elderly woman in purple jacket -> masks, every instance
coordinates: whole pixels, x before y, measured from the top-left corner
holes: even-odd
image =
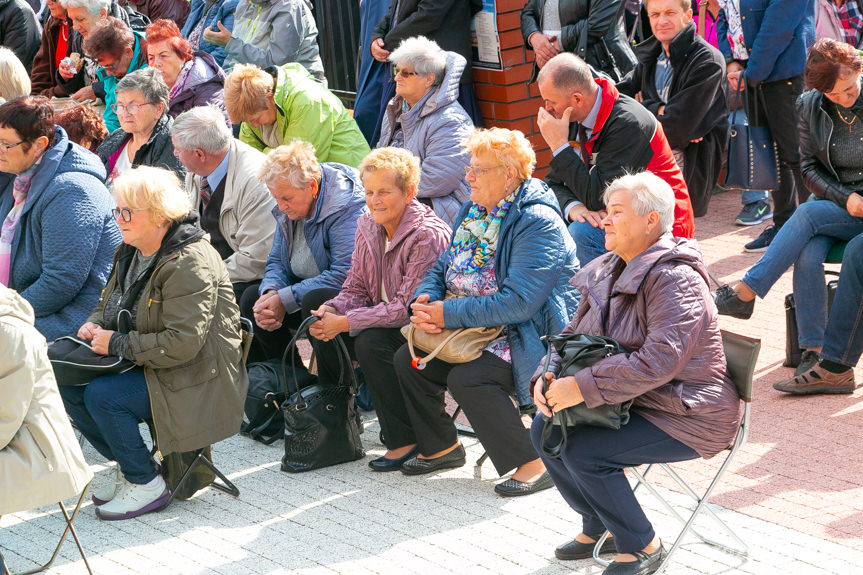
[[[416,196],[420,178],[420,160],[405,149],[389,147],[374,149],[359,166],[369,212],[359,217],[350,269],[340,293],[311,313],[321,320],[311,325],[310,332],[318,361],[319,379],[324,383],[337,383],[339,378],[338,356],[331,341],[338,334],[347,332],[346,344],[363,369],[378,415],[384,443],[389,449],[384,456],[368,463],[376,471],[398,470],[402,458],[398,450],[405,407],[393,365],[393,354],[406,342],[399,329],[408,323],[407,306],[424,275],[448,245],[451,229],[431,208],[417,201]]]
[[[575,275],[571,283],[583,294],[578,311],[562,333],[582,333],[614,337],[626,352],[606,358],[568,377],[555,378],[559,359],[554,353],[552,370],[535,376],[534,400],[544,416],[583,402],[590,408],[634,399],[629,423],[618,430],[584,425],[567,427],[567,446],[560,459],[542,457],[548,471],[566,502],[582,516],[582,532],[554,551],[559,559],[589,558],[596,540],[607,530],[611,535],[601,551],[618,553],[604,573],[608,575],[646,574],[656,572],[663,558],[663,546],[638,503],[622,469],[650,462],[669,462],[711,457],[728,447],[739,425],[741,403],[734,385],[728,376],[715,307],[710,297],[705,266],[695,241],[671,236],[674,200],[670,186],[650,173],[623,176],[610,184],[604,196],[608,214],[603,221],[607,254],[593,261]],[[544,419],[538,414],[531,431],[532,441],[539,452]],[[556,428],[549,440],[552,445],[560,441],[560,428]]]

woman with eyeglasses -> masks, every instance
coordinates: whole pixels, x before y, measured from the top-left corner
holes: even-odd
[[[110,271],[113,253],[120,240],[120,234],[110,214],[113,203],[104,186],[105,170],[94,155],[71,143],[63,129],[55,126],[53,109],[48,99],[43,97],[20,97],[0,105],[0,261],[0,283],[19,292],[34,308],[36,328],[50,341],[75,332],[96,303]]]
[[[162,455],[196,450],[230,437],[239,430],[248,381],[242,358],[240,317],[229,275],[217,250],[208,242],[179,179],[169,170],[145,166],[125,172],[116,179],[112,191],[117,206],[113,211],[124,241],[115,253],[113,269],[101,298],[87,321],[78,327],[77,337],[89,341],[95,354],[123,356],[137,365],[123,374],[100,376],[84,386],[61,386],[61,395],[71,420],[102,456],[116,462],[110,482],[92,494],[97,517],[106,520],[126,520],[162,508],[171,495],[139,433],[139,420],[153,420],[155,445]],[[121,309],[126,320],[120,330]]]
[[[495,493],[505,497],[528,495],[553,486],[533,447],[521,415],[535,412],[529,388],[530,379],[544,352],[540,336],[559,332],[577,307],[577,292],[567,282],[579,269],[575,245],[567,231],[553,193],[540,181],[531,177],[536,161],[532,145],[521,132],[495,128],[474,131],[463,145],[471,152],[467,179],[471,188],[470,199],[458,214],[451,242],[414,292],[410,321],[418,331],[437,334],[442,329],[504,326],[501,334],[484,348],[480,357],[465,363],[448,363],[435,358],[417,370],[406,343],[398,349],[393,360],[405,411],[378,415],[382,420],[399,421],[398,436],[388,431],[386,457],[406,475],[424,474],[465,465],[465,452],[458,440],[456,426],[445,410],[444,393],[447,389],[463,410],[500,476],[513,472],[512,476],[495,487]],[[518,409],[512,404],[512,395],[517,399]]]
[[[106,137],[97,152],[108,173],[108,186],[118,176],[135,167],[143,165],[166,168],[174,171],[181,180],[185,177],[185,168],[175,155],[170,133],[174,120],[168,115],[169,91],[159,70],[149,67],[134,72],[122,78],[116,87],[116,103],[112,105],[122,126]]]
[[[403,147],[421,159],[422,173],[416,198],[434,209],[437,215],[451,225],[463,204],[469,197],[469,186],[464,177],[463,167],[467,164],[470,155],[461,144],[474,128],[473,122],[457,100],[459,84],[466,61],[459,53],[443,51],[436,43],[423,37],[405,39],[390,55],[389,60],[393,66],[396,94],[388,103],[382,122],[379,147]]]

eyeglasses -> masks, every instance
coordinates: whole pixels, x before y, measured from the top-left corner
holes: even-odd
[[[111,212],[115,220],[122,215],[122,220],[127,223],[131,221],[132,213],[143,211],[147,211],[147,209],[131,209],[125,208],[121,209],[113,208]]]
[[[146,102],[141,104],[131,104],[127,105],[121,104],[113,104],[109,107],[116,113],[123,111],[131,115],[134,115],[140,109],[145,106],[150,105],[156,105],[152,102]]]
[[[413,76],[417,76],[419,74],[416,72],[412,72],[397,68],[392,69],[393,78],[400,76],[404,78],[408,78]]]
[[[121,56],[121,57],[116,59],[112,64],[108,65],[101,62],[98,58],[96,59],[100,66],[107,72],[115,73],[121,65],[125,57]]]
[[[0,143],[0,149],[3,153],[7,153],[10,149],[14,148],[22,144],[28,140],[22,140],[14,144],[10,144]]]
[[[491,167],[481,168],[468,165],[469,166],[464,166],[465,175],[469,176],[472,172],[476,177],[483,176],[489,172],[496,169],[506,167],[503,165],[496,165]]]

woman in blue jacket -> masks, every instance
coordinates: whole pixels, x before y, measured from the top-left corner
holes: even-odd
[[[62,128],[55,126],[53,108],[46,97],[20,97],[0,105],[0,171],[13,176],[0,183],[0,282],[20,293],[34,307],[36,328],[50,341],[75,332],[94,308],[111,269],[113,253],[120,241],[120,232],[111,214],[113,203],[104,184],[105,170],[97,156],[70,141]]]
[[[358,217],[367,212],[365,194],[357,169],[334,163],[318,163],[313,145],[303,141],[296,140],[271,151],[262,165],[259,173],[277,204],[272,210],[276,221],[276,233],[260,287],[252,286],[243,293],[239,304],[244,318],[255,318],[255,343],[251,351],[249,361],[280,358],[291,339],[291,333],[308,314],[340,292],[350,266]],[[314,297],[306,297],[312,290]]]
[[[393,359],[399,380],[390,393],[401,393],[405,410],[388,416],[401,422],[397,437],[387,437],[388,445],[402,445],[389,451],[377,470],[399,469],[409,476],[464,465],[465,451],[458,441],[455,425],[444,409],[444,392],[447,388],[464,411],[500,475],[516,470],[512,477],[494,488],[502,496],[527,495],[553,485],[531,444],[520,415],[534,410],[529,390],[532,367],[538,364],[544,352],[540,337],[560,329],[575,310],[578,296],[568,282],[578,269],[575,246],[563,223],[554,195],[541,181],[531,178],[536,158],[528,140],[520,132],[494,128],[475,131],[465,143],[472,156],[466,171],[472,194],[457,218],[452,242],[416,290],[411,319],[416,329],[431,333],[448,328],[505,326],[499,337],[488,345],[477,360],[455,365],[434,358],[421,370],[413,368],[407,344],[400,348]],[[511,396],[515,395],[521,409],[513,409]],[[461,297],[443,301],[447,291]]]

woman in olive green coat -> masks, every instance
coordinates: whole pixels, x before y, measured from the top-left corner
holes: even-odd
[[[168,502],[169,491],[152,462],[137,428],[140,419],[153,419],[156,445],[162,455],[195,450],[232,436],[239,430],[248,382],[242,358],[239,314],[228,273],[217,251],[209,243],[175,174],[159,168],[139,167],[115,179],[113,189],[118,208],[113,211],[124,240],[115,257],[114,268],[94,313],[78,332],[79,338],[90,341],[94,352],[132,359],[137,366],[122,374],[97,378],[82,388],[64,387],[61,391],[69,415],[88,440],[104,457],[118,462],[115,482],[93,495],[97,516],[107,520],[126,519],[159,509]]]

